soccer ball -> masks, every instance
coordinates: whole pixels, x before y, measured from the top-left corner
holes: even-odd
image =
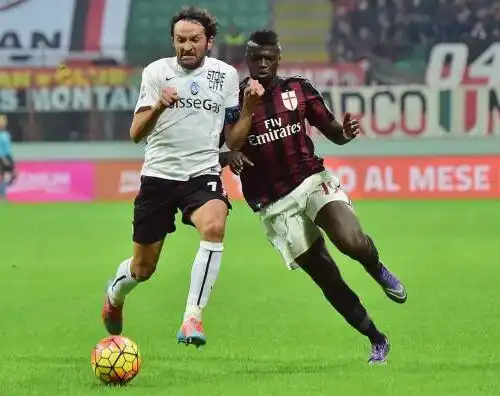
[[[139,349],[136,343],[126,337],[120,336],[110,336],[100,341],[94,348],[91,355],[91,364],[95,375],[104,383],[114,385],[122,385],[132,380],[139,372],[141,364],[141,358]]]

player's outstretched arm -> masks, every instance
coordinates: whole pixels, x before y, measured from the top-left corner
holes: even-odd
[[[306,101],[306,117],[310,124],[315,127],[328,139],[338,145],[343,145],[354,139],[360,132],[359,124],[357,120],[353,120],[350,113],[346,113],[342,124],[338,122],[331,111],[326,105],[321,95],[309,80],[302,80],[302,86],[305,93]]]
[[[237,151],[244,145],[251,129],[253,113],[258,105],[262,95],[264,94],[264,89],[258,81],[251,79],[250,78],[248,84],[244,90],[242,108],[238,120],[233,124],[226,127],[224,131],[226,143],[229,149]]]
[[[177,92],[174,88],[168,87],[162,91],[162,93],[159,101],[152,107],[146,106],[138,108],[134,115],[134,116],[130,130],[130,136],[135,143],[139,142],[149,134],[154,128],[159,117],[168,106],[178,100],[178,96]]]
[[[130,136],[132,140],[136,143],[140,142],[144,138],[152,131],[158,119],[163,112],[165,108],[161,103],[159,103],[153,107],[145,107],[138,110],[134,115],[132,123],[130,130]]]
[[[328,139],[336,144],[340,145],[344,145],[352,140],[360,133],[360,129],[359,124],[357,120],[353,120],[350,113],[345,113],[343,124],[341,124],[335,119],[321,127],[319,129]]]

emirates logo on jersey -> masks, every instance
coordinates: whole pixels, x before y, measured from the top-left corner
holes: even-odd
[[[283,102],[284,107],[289,110],[292,111],[296,110],[298,103],[296,92],[293,90],[281,93],[281,95]]]
[[[29,0],[0,0],[0,11],[3,11],[21,4]]]
[[[264,145],[269,143],[273,143],[289,137],[290,136],[300,133],[302,129],[300,122],[292,124],[285,124],[281,118],[281,117],[276,118],[266,119],[264,123],[266,131],[265,133],[256,134],[252,134],[248,136],[248,142],[251,146],[255,146]]]

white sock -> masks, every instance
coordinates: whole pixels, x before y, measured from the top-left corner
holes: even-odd
[[[132,291],[138,283],[132,276],[130,267],[131,267],[132,258],[128,258],[119,265],[117,272],[115,277],[108,287],[108,295],[110,300],[113,305],[122,305],[125,299],[126,295]]]
[[[201,319],[201,313],[204,307],[206,306],[220,269],[223,248],[223,244],[205,241],[201,241],[199,249],[194,261],[191,273],[191,280],[184,318],[184,320],[192,316]]]

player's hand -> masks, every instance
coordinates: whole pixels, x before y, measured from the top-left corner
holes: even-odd
[[[258,81],[250,78],[244,90],[244,105],[252,111],[254,111],[265,91],[264,87]]]
[[[361,131],[360,129],[359,122],[356,120],[352,119],[352,117],[350,113],[346,113],[344,117],[343,124],[343,130],[344,136],[347,140],[351,140],[357,137]]]
[[[176,89],[172,87],[166,87],[162,92],[159,103],[160,104],[165,107],[167,107],[173,104],[178,101],[179,98],[178,93]]]
[[[236,175],[240,175],[245,165],[252,166],[254,166],[253,162],[250,161],[245,155],[240,152],[236,151],[231,151],[229,155],[229,166],[232,172]]]

